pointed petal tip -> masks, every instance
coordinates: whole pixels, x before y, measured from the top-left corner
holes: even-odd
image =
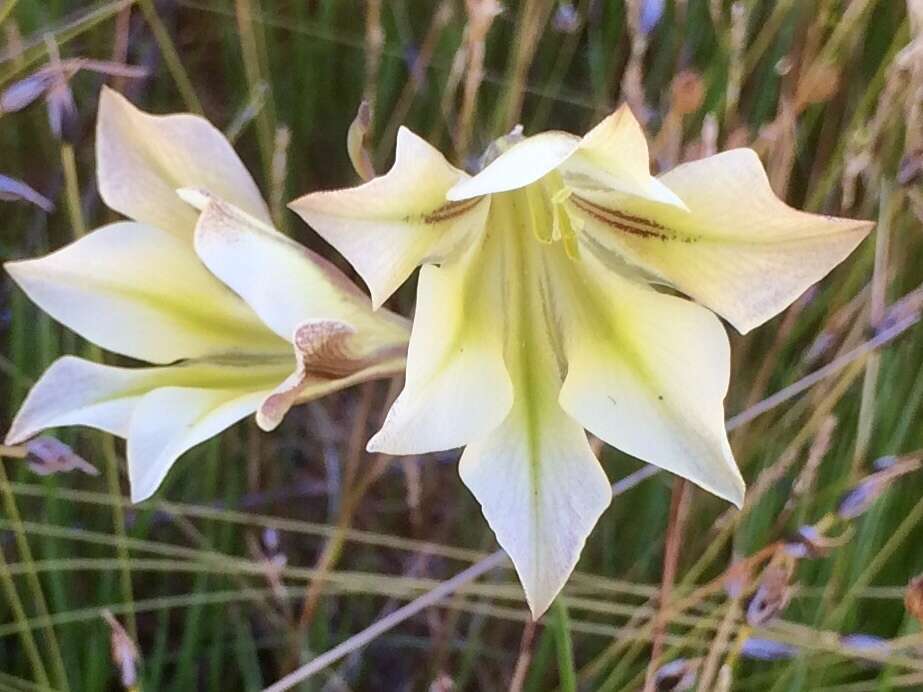
[[[746,484],[741,475],[737,473],[730,484],[725,487],[703,487],[704,490],[734,505],[738,510],[743,508],[746,491]]]
[[[463,201],[477,195],[470,195],[466,193],[467,188],[466,185],[470,179],[463,179],[451,187],[446,193],[446,201],[450,202]]]
[[[690,212],[688,205],[674,192],[666,185],[657,178],[652,177],[648,192],[652,200],[675,207],[685,212]]]
[[[130,481],[130,500],[132,504],[139,504],[151,498],[156,490],[140,487],[135,483]]]
[[[855,231],[862,233],[863,237],[867,236],[876,226],[878,224],[874,221],[869,220],[857,219],[855,222]]]
[[[3,268],[14,282],[30,299],[34,304],[35,300],[30,292],[35,283],[42,281],[47,271],[43,270],[43,265],[48,255],[45,256],[9,261],[3,264]]]
[[[389,298],[389,295],[384,295],[369,284],[365,284],[369,288],[372,310],[375,311],[379,310]]]
[[[554,602],[560,591],[550,596],[545,596],[539,599],[535,595],[531,594],[529,589],[524,586],[524,592],[527,606],[528,606],[533,622],[537,622],[548,610]]]
[[[199,211],[204,211],[205,208],[213,198],[207,191],[197,188],[190,188],[180,188],[176,189],[176,194],[185,202]]]
[[[313,193],[308,193],[292,200],[287,203],[286,207],[293,212],[298,213],[299,208],[303,206],[308,206],[309,203],[308,200]]]
[[[382,447],[380,436],[380,431],[379,431],[369,439],[366,445],[366,451],[369,453],[385,453]]]
[[[119,99],[126,100],[124,96],[107,84],[103,84],[100,91],[99,102],[98,108],[101,110],[107,109],[117,104]]]
[[[255,422],[262,432],[271,432],[277,428],[281,421],[273,419],[266,415],[260,410],[255,414]]]
[[[5,435],[3,439],[3,446],[15,446],[20,444],[30,437],[27,434],[25,437],[22,433],[17,431],[15,421]]]
[[[730,497],[725,498],[739,510],[743,509],[746,491],[745,485],[741,481],[741,484]]]
[[[22,259],[20,260],[13,260],[5,262],[2,265],[5,272],[19,284],[19,278],[24,270],[28,271],[26,268],[30,262],[35,261],[31,259]]]

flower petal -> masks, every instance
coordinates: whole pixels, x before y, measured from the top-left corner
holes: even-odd
[[[224,136],[205,119],[190,114],[150,115],[138,109],[117,92],[104,87],[100,98],[96,144],[100,195],[109,207],[135,220],[161,228],[190,239],[197,214],[175,196],[175,189],[185,187],[203,188],[230,201],[265,222],[270,223],[269,212],[252,178]]]
[[[623,105],[584,136],[573,156],[569,157],[562,167],[561,172],[566,182],[576,187],[589,187],[615,190],[685,209],[683,201],[668,187],[650,174],[650,158],[646,139],[642,128],[627,105]]]
[[[730,357],[728,338],[719,320],[707,310],[681,298],[662,294],[614,274],[590,253],[583,253],[579,269],[583,280],[575,283],[565,343],[568,370],[560,395],[561,406],[585,428],[608,443],[632,455],[684,477],[739,506],[743,500],[744,484],[734,461],[724,427],[723,401],[729,381]]]
[[[262,401],[257,412],[257,424],[264,430],[268,431],[277,427],[292,406],[365,381],[397,374],[404,369],[405,361],[402,349],[378,354],[372,357],[364,356],[354,349],[355,329],[346,323],[326,320],[310,320],[296,328],[293,339],[297,368]]]
[[[224,430],[255,411],[268,392],[248,389],[202,389],[186,387],[165,387],[154,390],[140,399],[135,406],[128,435],[127,460],[132,502],[140,502],[153,495],[178,457],[186,451]]]
[[[568,203],[594,242],[617,253],[727,318],[740,332],[746,332],[778,314],[852,252],[873,226],[870,222],[810,214],[790,208],[775,196],[757,155],[750,149],[736,149],[677,167],[660,178],[688,205],[688,212],[628,195],[579,191]]]
[[[386,310],[373,312],[366,296],[329,262],[224,201],[212,196],[205,204],[195,231],[195,249],[206,266],[245,300],[269,328],[284,339],[291,340],[297,329],[307,320],[346,323],[353,329],[347,341],[352,354],[359,358],[390,356],[403,352],[408,339],[408,321]]]
[[[459,182],[446,194],[449,200],[458,200],[522,188],[557,170],[569,186],[620,191],[683,208],[684,204],[671,190],[651,175],[647,143],[641,127],[627,106],[623,106],[598,124],[582,138],[564,132],[546,132],[521,140],[502,153],[474,177]]]
[[[482,439],[469,444],[462,455],[459,471],[463,481],[475,495],[499,543],[510,556],[523,585],[533,617],[538,618],[552,603],[575,567],[588,535],[611,500],[611,488],[600,464],[592,452],[583,429],[560,409],[553,388],[536,396],[529,396],[526,391],[518,391],[516,404],[503,424]]]
[[[581,143],[581,139],[568,133],[552,131],[542,133],[520,140],[502,153],[482,170],[470,179],[462,180],[449,190],[446,196],[449,200],[460,201],[482,196],[521,188],[536,181],[557,168],[575,153]]]
[[[463,258],[439,267],[427,265],[420,270],[417,304],[407,360],[407,375],[404,389],[391,408],[381,429],[368,443],[368,451],[394,454],[414,454],[455,448],[486,434],[502,422],[512,403],[512,387],[503,359],[503,327],[502,304],[497,267],[486,265],[497,253],[480,252],[480,244],[468,250]]]
[[[3,266],[34,302],[56,319],[82,336],[108,350],[159,364],[216,354],[288,352],[288,345],[270,332],[244,302],[207,271],[186,242],[165,231],[138,223],[122,222],[106,226],[43,258],[8,263]]]
[[[398,135],[395,164],[388,173],[355,188],[309,194],[291,203],[290,207],[295,211],[350,262],[369,287],[374,307],[380,306],[407,278],[416,267],[423,263],[438,263],[462,250],[466,241],[483,229],[490,200],[475,200],[458,204],[446,202],[446,191],[466,175],[449,164],[437,150],[406,128],[401,128]]]
[[[158,387],[176,386],[214,388],[231,386],[259,391],[274,386],[286,373],[287,361],[244,362],[242,367],[204,363],[192,363],[169,367],[137,368],[114,367],[71,356],[63,356],[51,365],[29,392],[6,437],[6,444],[18,444],[48,428],[76,425],[90,426],[122,437],[128,437],[132,415],[140,399]]]

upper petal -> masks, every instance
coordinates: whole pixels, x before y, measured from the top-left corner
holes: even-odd
[[[76,425],[84,425],[127,438],[135,408],[142,397],[159,387],[176,386],[211,388],[232,386],[260,391],[272,386],[285,376],[287,362],[248,362],[242,367],[204,363],[190,363],[169,367],[139,368],[125,368],[106,365],[71,356],[64,356],[53,363],[31,389],[16,416],[6,437],[6,444],[18,444],[48,428]]]
[[[650,159],[646,138],[640,125],[628,105],[624,105],[602,121],[583,137],[578,148],[561,168],[566,183],[579,188],[585,187],[615,190],[685,209],[683,201],[668,187],[650,174]]]
[[[521,140],[502,153],[473,177],[460,181],[448,191],[447,198],[451,200],[465,200],[476,197],[521,188],[536,181],[557,168],[577,151],[581,144],[580,138],[565,132],[550,131],[538,134]]]
[[[203,188],[226,199],[263,221],[270,222],[269,212],[255,183],[225,137],[205,119],[191,114],[151,115],[139,110],[117,92],[104,87],[100,99],[96,139],[98,176],[100,194],[109,207],[135,220],[167,230],[190,239],[197,213],[176,197],[174,190],[185,187]]]
[[[265,390],[240,389],[236,388],[204,389],[185,387],[164,387],[153,390],[138,401],[134,409],[128,434],[127,459],[132,502],[140,502],[153,495],[178,457],[186,451],[222,431],[241,419],[254,412],[269,392]]]
[[[557,170],[568,185],[620,191],[683,208],[683,202],[667,187],[651,175],[648,148],[644,133],[628,106],[623,106],[598,124],[582,138],[564,132],[547,132],[526,138],[513,145],[472,178],[460,181],[447,194],[449,200],[462,200],[477,196],[522,188]]]
[[[570,209],[584,221],[584,228],[595,243],[614,251],[727,318],[740,332],[747,332],[782,311],[809,287],[849,255],[872,227],[872,223],[805,213],[789,207],[774,195],[760,160],[751,149],[737,149],[679,166],[660,179],[686,203],[689,212],[628,195],[582,191],[570,198]]]
[[[397,454],[423,453],[459,447],[486,434],[502,422],[512,403],[512,386],[503,360],[504,330],[500,278],[495,255],[482,251],[479,244],[468,250],[462,258],[439,267],[428,265],[423,267],[419,278],[417,304],[408,354],[405,387],[391,408],[381,429],[368,443],[368,450]]]
[[[164,363],[222,353],[287,352],[287,345],[266,328],[248,306],[215,278],[201,263],[186,241],[157,228],[127,221],[106,226],[43,258],[6,263],[4,267],[35,303],[55,318],[82,336],[108,350],[156,363]]]
[[[281,337],[291,340],[299,327],[307,320],[346,323],[352,330],[347,340],[350,349],[359,357],[366,358],[403,353],[408,337],[408,321],[386,310],[373,312],[367,297],[328,261],[222,200],[211,196],[205,204],[195,231],[195,249],[204,264],[247,302],[269,328]]]
[[[467,241],[483,229],[490,200],[475,200],[460,204],[447,202],[446,191],[467,175],[449,164],[437,150],[406,128],[401,128],[398,135],[395,163],[388,173],[357,187],[309,194],[291,203],[290,207],[295,211],[350,262],[369,287],[373,304],[377,309],[421,263],[440,262],[461,250]]]
[[[730,351],[727,336],[719,320],[707,310],[684,299],[665,295],[623,278],[605,268],[591,253],[583,253],[579,268],[580,277],[573,285],[565,332],[567,373],[560,395],[561,406],[591,433],[625,452],[677,474],[738,505],[742,503],[745,485],[734,461],[725,430],[723,401],[729,383]]]

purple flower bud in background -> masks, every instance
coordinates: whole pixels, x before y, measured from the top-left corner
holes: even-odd
[[[843,497],[837,509],[837,513],[841,519],[850,520],[862,515],[869,508],[885,489],[887,485],[885,479],[877,475],[873,475],[866,478],[858,484]]]
[[[7,201],[25,201],[39,207],[49,214],[55,209],[53,203],[48,199],[23,182],[13,178],[4,175],[0,175],[0,200]]]
[[[882,653],[887,653],[889,647],[888,646],[887,640],[877,636],[859,633],[845,635],[840,638],[841,644],[848,647],[861,650],[876,650]]]
[[[640,20],[640,31],[644,34],[648,34],[654,29],[661,18],[664,10],[665,4],[665,0],[643,0],[641,5]]]
[[[876,459],[873,463],[873,468],[877,471],[881,471],[893,467],[898,460],[895,455],[888,455]]]
[[[10,113],[21,110],[39,98],[43,96],[55,80],[55,73],[46,68],[38,71],[14,83],[0,93],[0,112]]]
[[[840,642],[842,646],[853,649],[857,651],[871,653],[884,656],[891,652],[888,641],[880,637],[872,635],[858,633],[856,634],[845,635],[840,637]],[[860,664],[869,667],[877,668],[881,665],[878,661],[865,659],[860,661]]]
[[[755,638],[748,638],[741,649],[741,655],[747,658],[768,661],[793,658],[798,653],[798,649],[792,645],[772,640]]]
[[[552,25],[555,31],[560,33],[571,34],[576,32],[581,27],[581,19],[579,14],[571,2],[563,2],[558,7],[552,19]]]
[[[72,144],[77,141],[79,134],[79,118],[72,92],[67,82],[62,82],[53,87],[49,92],[46,98],[46,103],[50,130],[55,138],[67,143]]]
[[[656,673],[654,682],[657,692],[679,692],[693,689],[697,677],[701,659],[690,659],[678,658],[662,666]]]

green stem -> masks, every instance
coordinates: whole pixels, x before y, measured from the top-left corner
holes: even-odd
[[[49,620],[49,610],[34,563],[31,550],[7,475],[4,465],[0,462],[0,487],[2,491],[4,512],[9,519],[20,559],[26,567],[25,577],[39,616],[45,624],[44,630],[46,641],[52,660],[58,687],[62,690],[69,690],[66,670],[56,634]]]
[[[126,543],[126,527],[124,509],[121,503],[117,502],[121,495],[118,460],[113,441],[110,436],[104,435],[100,443],[101,452],[106,464],[105,470],[108,492],[113,497],[112,513],[114,528],[118,539],[117,552],[120,565],[120,583],[123,599],[129,604],[133,602],[133,592],[129,562],[130,556]],[[68,144],[62,144],[61,157],[65,180],[67,206],[75,238],[78,239],[86,235],[86,225],[80,203],[79,184],[73,147]],[[136,621],[133,611],[129,611],[127,617],[127,629],[133,640],[137,641]],[[86,349],[88,358],[100,362],[104,359],[99,348],[92,344],[87,344]]]
[[[27,623],[29,619],[17,591],[3,552],[0,549],[0,580],[6,600],[14,616],[14,621],[19,627],[19,631],[25,653],[32,667],[34,676],[39,685],[46,687],[50,684],[49,678],[31,630]]]
[[[560,689],[564,692],[577,692],[577,679],[574,661],[572,640],[570,630],[570,621],[567,608],[560,596],[552,605],[553,621],[552,625],[556,647],[560,682]]]
[[[187,108],[194,113],[202,115],[203,109],[190,79],[168,30],[159,16],[152,0],[137,0],[146,21],[149,25],[163,57],[165,64],[173,79]]]

